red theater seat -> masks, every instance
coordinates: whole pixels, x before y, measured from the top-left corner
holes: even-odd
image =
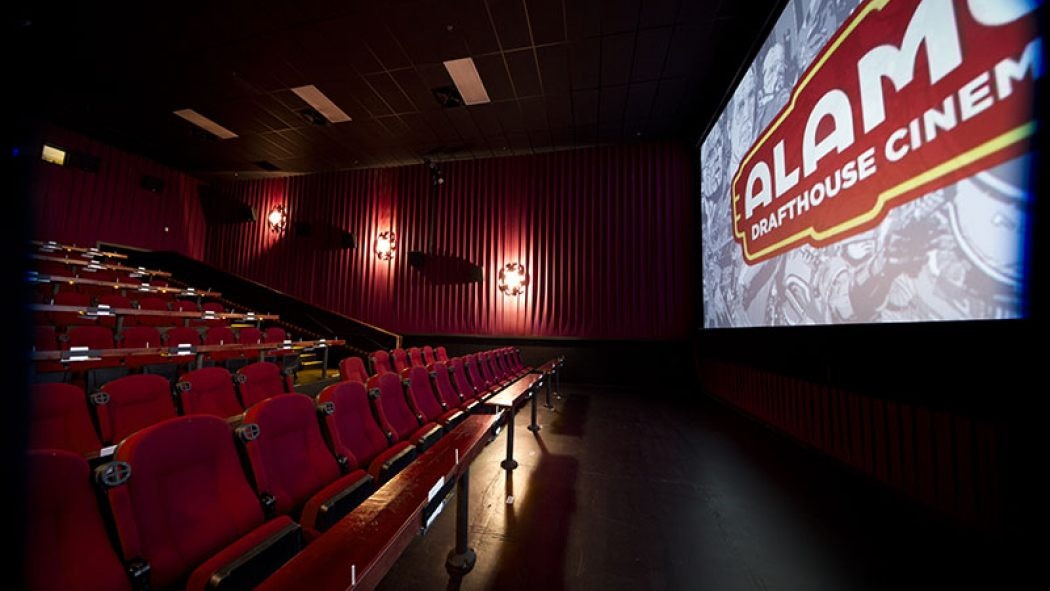
[[[374,489],[372,477],[359,467],[343,475],[338,461],[327,448],[319,428],[316,406],[308,396],[301,394],[283,394],[260,402],[245,413],[244,424],[238,429],[254,475],[257,491],[261,497],[272,496],[276,513],[292,515],[306,528],[324,531],[364,500]]]
[[[34,351],[54,351],[59,350],[58,338],[54,326],[46,325],[38,325],[34,327]],[[40,373],[63,372],[65,369],[61,363],[57,361],[43,361],[36,363],[36,371]]]
[[[411,365],[407,354],[405,350],[398,348],[391,351],[393,373],[394,372],[400,374],[400,372],[407,368]]]
[[[121,334],[121,348],[153,348],[162,347],[164,343],[160,333],[155,327],[147,326],[132,326],[124,329]],[[142,367],[148,365],[167,363],[170,358],[160,355],[134,355],[125,357],[125,365],[131,368]]]
[[[350,356],[341,360],[339,365],[341,380],[346,381],[358,381],[362,383],[366,383],[369,377],[363,362],[359,357],[354,356]]]
[[[410,367],[423,367],[426,365],[423,359],[422,354],[420,349],[416,347],[412,347],[407,351],[409,359],[409,363]]]
[[[176,392],[181,404],[183,414],[204,414],[225,418],[241,414],[243,409],[237,397],[231,375],[224,367],[207,367],[184,374],[176,385]]]
[[[430,345],[427,345],[422,348],[422,352],[424,363],[424,365],[428,367],[437,361],[435,357],[434,350]]]
[[[137,374],[123,377],[105,384],[99,392],[91,395],[103,440],[108,443],[116,443],[138,430],[176,416],[176,410],[172,400],[170,383],[164,378],[157,375]]]
[[[461,397],[452,384],[451,378],[452,373],[444,363],[437,362],[429,368],[431,377],[434,382],[436,392],[446,408],[450,409],[457,408],[465,411],[470,409],[477,405],[477,401],[472,399],[465,400]]]
[[[257,328],[253,327],[245,327],[239,329],[237,335],[239,343],[246,344],[258,344],[263,342],[263,332]]]
[[[62,449],[85,455],[97,451],[102,447],[91,421],[86,398],[82,389],[74,385],[62,383],[35,384],[32,389],[32,411],[29,429],[29,449]]]
[[[165,326],[182,325],[181,319],[172,318],[167,316],[154,316],[144,315],[137,317],[137,324],[152,326]],[[170,311],[169,306],[169,300],[157,297],[145,297],[138,300],[140,310],[167,312]]]
[[[109,293],[102,295],[98,298],[98,304],[108,306],[114,309],[131,309],[134,307],[130,299],[117,293],[112,293],[112,288]],[[102,316],[97,319],[98,324],[110,327],[115,327],[117,323],[117,316]],[[135,316],[124,316],[122,326],[130,326],[134,324]]]
[[[237,343],[235,333],[227,326],[210,326],[207,330],[204,337],[204,345],[232,345]],[[242,355],[240,351],[213,351],[207,354],[209,359],[216,362],[223,362],[230,359],[240,358]]]
[[[446,348],[444,346],[440,346],[435,349],[435,355],[436,361],[448,364],[449,360]]]
[[[51,314],[52,322],[56,325],[60,326],[83,325],[92,325],[96,324],[96,318],[83,315],[77,312],[54,312]],[[92,299],[90,295],[85,294],[72,291],[60,291],[54,295],[53,303],[56,305],[88,307],[92,305]]]
[[[92,486],[89,467],[85,459],[69,451],[43,450],[29,452],[27,459],[28,472],[25,579],[28,591],[131,591],[131,583],[107,534]]]
[[[226,311],[222,304],[217,302],[206,302],[201,307],[201,312],[212,312],[216,314],[224,314]],[[215,318],[211,319],[203,320],[203,323],[208,326],[223,326],[227,324],[227,320],[219,318]]]
[[[237,370],[236,379],[241,401],[244,407],[248,408],[268,398],[293,391],[291,379],[280,367],[273,363],[264,361],[250,364]]]
[[[401,374],[406,386],[407,399],[417,416],[422,416],[423,420],[443,425],[446,429],[450,429],[464,419],[465,415],[458,409],[459,404],[449,407],[436,395],[431,385],[430,372],[427,368],[415,366],[406,370]]]
[[[139,431],[124,440],[116,450],[115,461],[100,469],[125,561],[147,561],[153,589],[169,589],[189,577],[186,589],[203,589],[223,576],[236,588],[250,589],[286,562],[301,546],[301,528],[284,515],[266,522],[263,509],[243,472],[228,424],[221,419],[205,415],[173,418]]]
[[[464,357],[464,363],[467,375],[470,379],[471,384],[478,393],[479,397],[486,397],[497,390],[497,386],[487,379],[481,369],[481,358],[476,354],[472,354]]]
[[[424,420],[423,416],[416,413],[409,407],[400,377],[396,374],[388,373],[371,377],[368,382],[369,393],[375,401],[376,413],[380,423],[386,431],[392,435],[394,441],[405,441],[415,445],[421,453],[439,439],[443,433],[441,427],[435,423]]]
[[[365,467],[371,476],[379,483],[385,482],[408,464],[416,455],[415,447],[406,442],[398,442],[391,444],[376,420],[365,385],[359,382],[343,381],[326,387],[318,397],[318,404],[322,411],[327,432],[336,455],[348,458],[348,468]]]
[[[371,354],[369,358],[372,366],[373,372],[376,375],[393,371],[393,367],[390,356],[386,351],[380,350],[376,350]]]
[[[482,391],[477,390],[468,378],[464,358],[459,357],[451,360],[452,371],[452,381],[459,395],[464,402],[478,401],[481,397]]]

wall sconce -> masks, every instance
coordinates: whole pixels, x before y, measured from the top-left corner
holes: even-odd
[[[282,233],[285,229],[287,225],[288,214],[283,205],[277,205],[269,214],[267,218],[268,225],[270,230],[276,233]]]
[[[388,230],[378,234],[375,243],[375,252],[378,259],[385,261],[391,260],[395,254],[397,249],[397,241],[396,234],[392,231]]]
[[[500,271],[498,275],[498,287],[501,292],[508,296],[516,296],[523,293],[529,282],[529,277],[524,266],[519,263],[515,262],[506,264]]]

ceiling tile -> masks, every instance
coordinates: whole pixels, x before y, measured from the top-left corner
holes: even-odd
[[[505,57],[517,97],[541,96],[540,80],[532,48],[506,53]]]

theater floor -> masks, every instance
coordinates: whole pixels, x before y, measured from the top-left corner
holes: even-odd
[[[714,403],[702,401],[699,392],[676,400],[662,399],[649,392],[563,385],[564,400],[556,401],[557,413],[540,409],[541,433],[528,432],[528,406],[517,415],[515,449],[520,468],[508,475],[498,465],[505,451],[505,430],[479,456],[471,468],[470,543],[477,553],[477,567],[463,579],[460,589],[600,589],[604,591],[623,589],[756,589],[927,589],[1002,588],[1010,585],[1001,547],[952,527],[787,440]],[[381,584],[383,590],[434,590],[450,585],[443,563],[453,543],[455,504],[452,500],[425,536],[417,537]]]

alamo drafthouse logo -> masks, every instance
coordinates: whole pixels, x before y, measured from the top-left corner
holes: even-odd
[[[733,232],[748,263],[755,264],[805,243],[822,246],[877,225],[891,208],[1027,152],[1036,125],[1032,107],[1034,82],[1043,72],[1043,51],[1037,28],[1036,2],[1025,0],[870,0],[861,4],[839,29],[798,82],[789,101],[744,157],[732,181]]]

